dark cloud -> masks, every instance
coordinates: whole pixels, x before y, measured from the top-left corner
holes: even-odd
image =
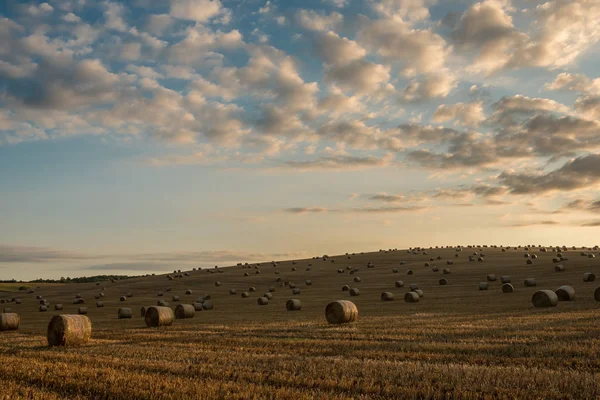
[[[287,168],[293,168],[299,170],[335,170],[339,169],[343,170],[368,168],[377,167],[385,167],[390,165],[393,160],[389,157],[363,156],[365,157],[348,155],[331,155],[329,156],[323,156],[313,160],[305,161],[285,161],[281,165]]]
[[[36,263],[59,262],[83,260],[93,258],[89,256],[73,252],[69,252],[50,248],[25,246],[16,246],[0,245],[0,263]]]
[[[136,271],[172,271],[174,267],[172,264],[163,263],[141,262],[124,262],[120,263],[116,263],[100,264],[83,267],[86,269],[93,270],[113,270]]]
[[[542,221],[532,221],[515,223],[508,226],[515,227],[525,227],[536,226],[553,225],[557,225],[561,224],[557,221],[551,220],[546,220]]]

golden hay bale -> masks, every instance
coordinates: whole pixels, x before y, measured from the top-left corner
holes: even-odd
[[[433,272],[438,272],[439,270],[440,269],[436,266],[432,267],[432,269]]]
[[[535,307],[556,307],[558,303],[558,297],[556,293],[550,290],[541,290],[534,293],[532,297],[532,302]]]
[[[397,268],[393,268],[392,271],[392,273],[398,273],[398,269]]]
[[[534,287],[538,284],[536,284],[536,280],[533,278],[527,278],[529,279],[525,279],[524,282],[525,287]]]
[[[409,285],[410,290],[413,291],[417,289],[419,289],[418,285],[414,283],[413,283]]]
[[[413,291],[406,293],[404,297],[405,302],[406,302],[410,303],[419,302],[420,298],[418,294],[415,292],[411,292]]]
[[[488,290],[488,283],[486,282],[480,282],[479,285],[479,290]]]
[[[103,302],[99,301],[97,301],[96,304],[97,308],[101,308],[105,306],[104,305]]]
[[[17,330],[19,327],[20,321],[20,317],[18,314],[10,312],[6,312],[1,314],[0,315],[0,331]]]
[[[92,325],[91,321],[87,316],[79,315],[57,315],[52,318],[48,326],[47,333],[47,338],[49,346],[75,346],[84,344],[88,342],[92,335]]]
[[[394,300],[394,294],[390,292],[382,292],[381,296],[381,300],[384,301],[390,301]]]
[[[147,308],[145,315],[145,322],[147,327],[152,327],[169,326],[173,324],[175,317],[173,310],[168,307],[152,306]]]
[[[344,270],[342,269],[338,269],[337,272],[340,273],[344,273]]]
[[[61,310],[63,309],[63,305],[61,304],[55,304],[54,306],[54,310]]]
[[[256,288],[254,287],[250,287],[248,291],[251,292],[255,292],[256,290]]]
[[[269,299],[265,297],[259,297],[257,300],[257,304],[260,305],[268,305],[269,301]]]
[[[404,287],[404,282],[402,281],[396,281],[395,283],[395,287],[399,287],[398,288]]]
[[[168,301],[164,300],[161,300],[157,301],[157,306],[162,307],[168,307],[169,305]]]
[[[595,300],[600,302],[600,287],[599,287],[595,290],[594,295]]]
[[[193,305],[189,304],[180,304],[176,306],[175,311],[175,318],[178,319],[186,319],[193,318],[195,314],[195,309]]]
[[[193,306],[195,311],[203,311],[203,304],[201,303],[194,303]]]
[[[555,272],[564,272],[565,270],[564,266],[559,264],[560,265],[555,265],[555,269],[554,267]]]
[[[291,311],[297,311],[301,310],[301,301],[298,299],[288,299],[286,303],[286,310]]]
[[[447,285],[448,283],[447,279],[443,278],[442,278],[440,279],[439,280],[439,285]]]
[[[89,312],[88,311],[87,307],[79,307],[78,310],[78,314],[81,315],[85,315]]]
[[[575,290],[572,286],[566,285],[564,285],[560,287],[555,291],[559,301],[571,301],[575,300]]]
[[[591,282],[595,281],[595,274],[589,272],[585,272],[587,273],[584,273],[583,280],[585,282]]]
[[[212,310],[214,307],[211,301],[205,301],[202,305],[204,310]]]
[[[131,319],[132,317],[132,309],[130,308],[119,308],[118,311],[118,319]]]
[[[532,259],[527,259],[526,262],[526,264],[530,265],[534,263],[533,262]]]
[[[502,286],[502,292],[505,293],[510,293],[514,292],[514,286],[510,283],[504,283]]]
[[[359,296],[360,294],[360,292],[358,288],[351,288],[349,292],[350,296]]]
[[[358,319],[358,309],[354,303],[346,300],[340,300],[329,303],[326,307],[325,313],[326,315],[326,319],[329,324],[338,324],[354,322]]]

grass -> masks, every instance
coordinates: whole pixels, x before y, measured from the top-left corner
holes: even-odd
[[[553,273],[552,252],[540,253],[533,266],[527,266],[520,250],[505,253],[487,248],[484,263],[468,263],[466,250],[455,260],[447,287],[436,285],[441,275],[422,265],[431,255],[451,259],[453,250],[430,250],[427,256],[399,252],[366,254],[349,259],[336,256],[336,263],[313,260],[297,261],[297,272],[291,272],[291,262],[261,266],[261,275],[243,276],[249,270],[233,266],[221,274],[191,272],[192,276],[168,282],[164,276],[136,279],[107,285],[104,309],[94,309],[92,294],[101,289],[90,283],[41,289],[52,303],[63,302],[66,314],[78,308],[70,303],[76,292],[84,294],[94,326],[93,340],[87,345],[74,348],[47,348],[44,331],[52,313],[35,312],[35,295],[24,295],[21,307],[22,326],[19,332],[0,332],[0,375],[3,379],[3,395],[9,398],[61,398],[240,399],[263,398],[292,399],[385,399],[389,398],[442,399],[563,399],[600,398],[600,303],[593,301],[594,283],[582,283],[583,271],[599,272],[597,260],[580,257],[578,252],[569,252],[565,272]],[[185,304],[205,293],[211,294],[215,310],[198,312],[193,319],[179,320],[170,328],[146,329],[137,311],[143,305],[156,303],[158,291],[170,287],[165,296],[180,295]],[[352,298],[359,308],[359,322],[336,327],[325,323],[324,310],[327,301],[350,298],[340,287],[345,284],[360,288],[361,296]],[[536,289],[554,288],[569,283],[577,290],[577,300],[551,309],[533,309],[530,300]],[[291,290],[277,286],[269,306],[257,306],[256,301],[273,283],[276,276],[295,281],[303,292],[291,297]],[[478,291],[478,284],[489,273],[512,275],[516,290],[513,294],[501,294],[500,281],[490,283],[489,291]],[[393,287],[396,280],[420,284],[426,295],[418,304],[404,303],[400,298],[409,289]],[[353,283],[347,272],[338,275],[336,270],[349,264],[360,268],[361,283]],[[285,312],[285,301],[294,296],[303,300],[302,312]],[[133,320],[117,320],[118,306],[134,307],[135,315]],[[379,296],[383,290],[394,292],[399,300],[381,303]],[[525,288],[522,281],[529,276],[538,279],[538,288]],[[253,285],[258,289],[247,299],[241,299],[240,292]],[[125,290],[135,294],[124,304],[117,300]],[[231,287],[238,288],[238,295],[228,295]],[[365,268],[368,261],[375,262],[375,269]],[[192,296],[183,295],[188,288],[195,290]],[[312,286],[304,286],[304,279],[312,279]],[[392,274],[392,266],[400,268],[400,273]],[[311,272],[304,269],[310,261],[313,265]],[[404,275],[410,267],[416,275]],[[222,286],[214,287],[214,280],[222,281]]]

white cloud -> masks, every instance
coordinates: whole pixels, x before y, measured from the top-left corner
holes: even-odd
[[[222,3],[218,0],[171,0],[171,4],[170,15],[175,18],[187,20],[193,20],[199,22],[204,22],[218,15],[222,10]]]
[[[462,125],[472,127],[476,127],[485,120],[485,114],[483,110],[483,102],[465,103],[460,102],[455,104],[445,105],[440,105],[436,110],[433,117],[433,122],[445,122],[454,120],[454,125]]]

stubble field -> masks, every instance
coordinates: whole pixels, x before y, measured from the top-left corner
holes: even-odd
[[[598,255],[598,251],[574,250],[563,251],[565,272],[554,272],[556,252],[549,247],[547,253],[537,249],[464,248],[457,258],[455,248],[431,249],[414,253],[403,250],[337,256],[327,259],[286,261],[274,266],[269,262],[261,263],[259,275],[254,268],[224,267],[221,274],[187,270],[190,276],[170,280],[164,275],[93,284],[71,284],[41,287],[34,294],[1,292],[0,299],[21,298],[23,304],[1,304],[21,314],[20,331],[0,332],[0,375],[2,382],[1,398],[156,398],[239,399],[262,398],[293,399],[377,399],[392,398],[453,399],[485,398],[600,399],[600,302],[594,301],[594,292],[600,282],[583,282],[583,272],[600,273],[598,258],[580,256],[581,251]],[[75,314],[79,306],[71,304],[77,292],[84,297],[93,325],[93,338],[86,346],[66,348],[48,348],[45,329],[53,314]],[[208,293],[215,309],[196,312],[194,318],[176,321],[170,328],[146,328],[139,309],[165,299],[174,307],[177,303],[189,304]],[[343,299],[354,301],[360,313],[357,323],[336,326],[327,324],[323,313],[328,302]],[[555,289],[567,283],[576,289],[576,300],[550,308],[534,308],[531,303],[532,294],[541,289]],[[405,303],[403,297],[413,282],[425,293],[419,303]],[[501,275],[509,275],[516,290],[512,293],[501,293]],[[293,297],[302,300],[302,311],[286,311],[285,302]],[[257,298],[270,289],[274,285],[273,299],[265,306],[257,306]],[[134,313],[133,319],[117,320],[117,309],[130,306]],[[37,294],[50,301],[49,312],[38,312]],[[499,278],[482,291],[477,288],[489,273]],[[360,296],[351,297],[340,289],[344,285],[360,288]],[[395,293],[395,301],[383,302],[379,297],[384,290]],[[484,262],[470,262],[467,256],[484,251]],[[103,291],[104,308],[96,308],[94,296]],[[301,290],[295,295],[283,282],[292,280]],[[537,287],[524,287],[523,280],[535,277]],[[525,252],[539,256],[527,266]],[[247,299],[239,295],[251,287],[257,288]],[[64,311],[52,311],[55,303],[64,304]],[[122,302],[118,299],[130,291],[133,296]],[[440,287],[438,279],[447,278],[448,284]],[[404,288],[394,287],[397,280],[404,281]],[[346,266],[359,269],[352,276]],[[442,268],[450,268],[451,274],[443,275]],[[174,295],[180,296],[180,302],[171,301]],[[237,295],[228,294],[233,287]]]

